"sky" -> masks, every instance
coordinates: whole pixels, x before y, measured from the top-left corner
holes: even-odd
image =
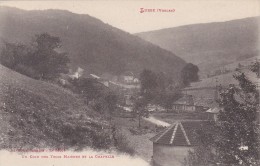
[[[66,1],[4,1],[0,0],[0,6],[5,6],[16,7],[21,9],[30,10],[59,9],[68,10],[74,13],[84,14],[88,14],[101,20],[106,23],[130,33],[134,33],[154,30],[191,24],[214,22],[220,22],[237,19],[255,16],[260,16],[260,0],[159,0],[138,0],[123,0],[119,1],[113,0],[108,0],[104,1],[100,0],[96,0]],[[154,12],[146,12],[140,13],[140,8],[149,9],[154,9]],[[171,12],[159,12],[159,9],[164,9],[171,10]]]

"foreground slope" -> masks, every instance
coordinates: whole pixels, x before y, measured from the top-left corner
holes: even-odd
[[[16,9],[17,8],[0,7],[0,38],[4,41],[30,42],[31,38],[36,34],[46,32],[56,36],[60,37],[63,45],[62,49],[67,52],[71,61],[72,68],[82,67],[86,72],[100,74],[106,72],[117,75],[121,74],[125,71],[131,71],[138,75],[144,68],[151,69],[155,71],[162,71],[172,77],[176,76],[185,64],[183,60],[172,53],[150,43],[135,36],[123,31],[104,23],[97,19],[88,15],[76,14],[61,10],[28,11]]]
[[[101,130],[102,126],[106,126],[106,123],[100,119],[98,115],[86,107],[78,97],[70,92],[62,88],[52,84],[37,80],[35,80],[15,72],[1,65],[0,66],[0,129],[0,149],[13,148],[24,148],[37,147],[42,148],[46,147],[57,148],[75,148],[87,146],[91,147],[95,147],[92,136],[93,137],[106,130]]]
[[[232,63],[238,60],[242,60],[248,58],[258,55],[259,50],[258,47],[258,37],[259,33],[258,31],[259,17],[254,17],[250,18],[247,18],[223,22],[208,23],[200,24],[196,24],[177,27],[158,30],[154,31],[146,32],[135,34],[138,36],[152,43],[156,44],[165,49],[172,51],[182,58],[188,62],[191,62],[198,65],[201,71],[209,71],[213,68]]]

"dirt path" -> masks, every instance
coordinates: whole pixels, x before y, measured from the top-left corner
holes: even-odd
[[[143,118],[143,119],[152,123],[156,125],[166,127],[170,126],[170,124],[168,123],[155,118],[156,117],[151,116],[148,118]]]

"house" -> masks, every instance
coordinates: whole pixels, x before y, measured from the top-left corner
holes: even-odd
[[[197,143],[195,135],[196,130],[197,130],[201,128],[205,125],[209,125],[209,122],[205,121],[184,121],[182,122],[177,122],[173,124],[150,139],[153,143],[153,152],[152,161],[154,166],[181,166],[184,162],[185,157],[187,157],[188,152],[193,150],[194,147],[197,146]]]
[[[174,111],[182,112],[185,111],[192,112],[196,110],[196,105],[195,107],[192,95],[185,95],[184,97],[178,100],[173,104],[172,109]]]
[[[161,112],[166,111],[165,108],[164,108],[161,106],[152,104],[148,104],[147,107],[148,111],[151,112]]]
[[[118,80],[119,81],[124,84],[139,84],[140,80],[139,82],[139,79],[134,76],[133,72],[132,72],[129,71],[125,72],[122,74]]]
[[[175,102],[174,103],[172,106],[172,111],[181,112],[189,112],[200,111],[200,112],[204,111],[208,109],[208,107],[201,105],[200,105],[197,101],[195,105],[195,103],[192,95],[185,95],[185,96]]]

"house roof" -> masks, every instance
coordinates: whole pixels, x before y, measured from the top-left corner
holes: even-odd
[[[174,104],[181,104],[185,102],[186,102],[186,97],[183,97],[174,102]]]
[[[194,103],[192,95],[184,95],[183,97],[174,102],[174,104],[181,104],[190,105],[194,105]]]
[[[208,122],[206,121],[184,121],[182,122],[177,122],[173,124],[150,139],[152,142],[160,144],[176,146],[194,146],[197,144],[196,137],[196,130],[197,130],[208,124]]]

